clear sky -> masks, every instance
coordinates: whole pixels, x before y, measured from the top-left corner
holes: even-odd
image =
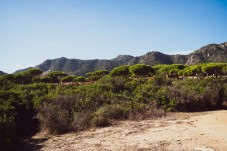
[[[110,59],[122,54],[126,54],[135,56],[139,56],[151,51],[158,51],[169,54],[175,54],[177,53],[186,54],[207,44],[212,43],[221,43],[227,41],[227,0],[0,0],[0,70],[9,73],[15,72],[15,70],[37,65],[48,59],[52,59],[62,57],[84,59]]]

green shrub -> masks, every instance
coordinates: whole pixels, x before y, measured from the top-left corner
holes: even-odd
[[[13,105],[15,101],[14,98],[14,96],[15,94],[11,92],[0,91],[0,150],[10,150],[14,149],[14,145],[16,144],[18,140],[18,136],[16,131],[15,114],[16,116],[15,108]]]
[[[69,75],[70,76],[66,76],[61,79],[61,82],[73,82],[76,77],[77,76],[73,76]]]
[[[92,122],[93,126],[98,127],[103,127],[111,125],[110,124],[110,122],[108,118],[107,117],[99,116],[95,116],[92,120]]]
[[[223,83],[222,81],[218,81],[215,79],[203,79],[199,80],[193,79],[195,80],[176,81],[174,82],[172,87],[169,89],[170,95],[171,93],[170,97],[175,99],[176,104],[175,109],[179,111],[198,111],[211,110],[215,109],[220,108],[222,103],[226,98],[224,94],[224,90]]]
[[[110,72],[110,76],[114,77],[115,76],[121,76],[128,77],[130,74],[129,70],[129,66],[127,65],[122,65],[124,66],[120,66],[115,68]]]
[[[143,64],[137,64],[129,67],[129,71],[131,72],[134,77],[147,77],[151,76],[154,72],[154,70],[151,66]]]
[[[109,71],[105,70],[98,70],[96,71],[87,73],[86,76],[90,81],[98,81],[96,80],[100,79],[105,76],[109,74]]]
[[[75,77],[73,81],[76,82],[85,82],[86,81],[85,77],[81,76],[76,76],[78,77]]]
[[[123,90],[127,90],[127,82],[129,82],[129,79],[126,78],[121,76],[122,77],[113,77],[108,76],[104,77],[96,82],[99,84],[104,85],[105,85],[106,89],[110,90],[114,93],[119,93],[125,91]]]

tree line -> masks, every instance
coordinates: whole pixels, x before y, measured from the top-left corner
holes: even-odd
[[[0,81],[2,82],[6,81],[10,81],[16,84],[40,83],[48,83],[71,82],[79,82],[92,81],[96,81],[101,78],[108,75],[112,77],[116,76],[120,76],[136,78],[149,77],[160,75],[164,76],[167,78],[186,78],[190,76],[203,77],[207,77],[211,76],[218,77],[227,76],[227,63],[205,63],[203,64],[198,64],[190,66],[185,65],[181,64],[173,64],[169,65],[165,64],[161,64],[153,66],[142,64],[138,64],[130,66],[124,65],[117,67],[110,71],[104,70],[99,70],[85,74],[85,76],[68,75],[67,73],[60,71],[53,71],[49,72],[44,75],[42,70],[37,68],[33,68],[26,71],[15,74],[8,74],[0,77]]]

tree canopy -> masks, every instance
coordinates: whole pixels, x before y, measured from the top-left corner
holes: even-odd
[[[122,65],[124,66],[120,66],[115,68],[110,72],[110,76],[124,76],[125,77],[130,75],[129,66],[127,65]]]
[[[105,76],[106,74],[107,76],[110,72],[106,70],[98,70],[96,71],[87,73],[86,76],[90,81],[95,81]]]
[[[137,65],[133,65],[129,67],[129,71],[131,72],[134,77],[147,77],[152,75],[153,73],[154,75],[154,70],[151,66],[143,64],[135,64]]]

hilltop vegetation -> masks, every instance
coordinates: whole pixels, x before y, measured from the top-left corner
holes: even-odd
[[[199,64],[190,66],[179,64],[168,65],[164,64],[153,66],[138,64],[131,66],[125,65],[117,67],[110,71],[104,70],[99,70],[88,73],[84,76],[69,75],[61,71],[56,71],[45,73],[41,69],[34,68],[15,74],[8,74],[0,77],[0,150],[12,149],[19,142],[21,137],[31,135],[40,130],[53,134],[84,130],[91,127],[109,126],[113,120],[125,119],[136,120],[164,116],[166,111],[199,111],[219,109],[226,107],[227,95],[227,63],[208,63],[206,64]]]

